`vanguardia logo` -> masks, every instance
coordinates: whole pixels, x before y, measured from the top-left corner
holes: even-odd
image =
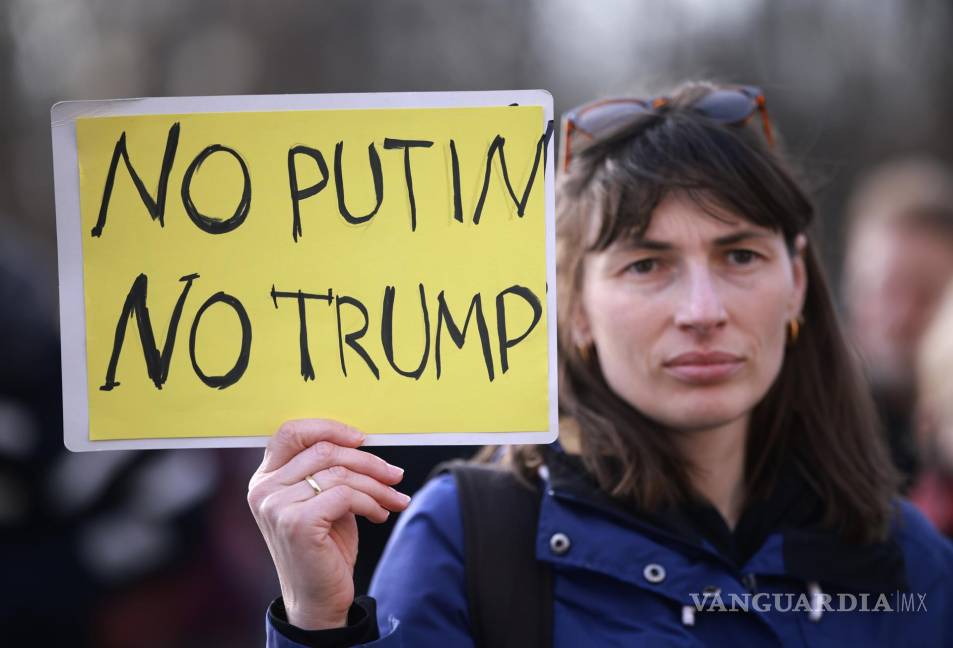
[[[824,612],[927,612],[926,593],[897,592],[876,594],[868,593],[809,594],[779,593],[733,593],[723,596],[719,593],[690,593],[694,609],[700,612],[770,612],[812,612],[820,610]]]

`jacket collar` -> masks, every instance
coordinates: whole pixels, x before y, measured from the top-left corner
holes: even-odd
[[[749,503],[734,530],[730,530],[716,509],[707,502],[700,501],[653,513],[626,507],[602,491],[577,457],[566,454],[557,442],[549,447],[546,459],[548,494],[572,505],[597,509],[657,543],[672,547],[689,556],[703,555],[722,563],[736,574],[742,571],[794,578],[801,581],[822,583],[827,591],[890,592],[908,589],[902,551],[893,534],[886,542],[864,545],[849,544],[821,525],[822,501],[803,477],[794,461],[787,461],[781,468],[774,490],[767,498]]]

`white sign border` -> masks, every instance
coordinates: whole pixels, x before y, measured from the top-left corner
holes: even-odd
[[[58,102],[51,109],[51,129],[53,151],[58,264],[63,398],[64,444],[71,451],[190,448],[262,447],[271,436],[207,437],[90,441],[89,426],[84,297],[78,165],[75,119],[83,117],[230,112],[394,108],[482,107],[516,104],[523,106],[541,106],[544,111],[544,126],[554,119],[553,97],[547,90],[514,90],[510,91],[480,91],[372,93],[171,97]],[[524,432],[369,434],[364,446],[527,444],[551,444],[558,436],[557,328],[556,319],[554,136],[547,143],[544,191],[546,227],[549,426],[547,430]]]

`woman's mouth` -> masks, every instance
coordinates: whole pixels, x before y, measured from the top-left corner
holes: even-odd
[[[715,383],[726,379],[742,368],[745,359],[734,354],[717,351],[693,351],[680,354],[664,362],[663,366],[666,371],[680,381],[692,384],[706,384]]]

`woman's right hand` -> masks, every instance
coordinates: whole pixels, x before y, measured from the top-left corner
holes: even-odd
[[[366,437],[355,429],[331,420],[308,419],[285,422],[270,439],[261,464],[249,482],[248,502],[268,547],[277,571],[288,620],[293,625],[310,630],[340,627],[347,624],[347,614],[354,597],[353,570],[357,555],[358,538],[355,514],[377,523],[385,522],[391,511],[403,511],[411,499],[390,486],[401,481],[404,471],[371,454],[358,448]],[[313,476],[321,491],[317,493],[305,479]]]

